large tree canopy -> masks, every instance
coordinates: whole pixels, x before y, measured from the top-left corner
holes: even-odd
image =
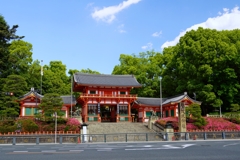
[[[66,74],[66,66],[60,61],[51,61],[49,66],[45,65],[44,67],[43,82],[43,93],[57,93],[61,95],[63,95],[70,94],[71,88],[70,84],[70,80],[68,76]]]
[[[135,75],[138,81],[142,86],[141,88],[133,89],[132,92],[138,94],[138,96],[149,97],[159,97],[160,93],[160,82],[159,78],[162,74],[163,68],[163,58],[162,54],[152,51],[148,51],[147,53],[143,52],[138,55],[132,54],[134,55],[129,55],[121,54],[120,57],[120,64],[115,66],[113,71],[112,74],[130,74]]]
[[[19,107],[18,98],[26,93],[27,89],[27,84],[25,80],[22,76],[16,75],[9,75],[6,79],[4,85],[3,90],[0,95],[0,113],[6,116],[18,116],[19,114]],[[9,92],[13,93],[13,95],[5,94]]]
[[[239,101],[239,92],[240,86],[239,82],[240,74],[240,70],[239,66],[240,60],[240,30],[224,31],[220,31],[200,28],[197,30],[188,31],[184,36],[180,38],[180,42],[175,46],[170,48],[166,48],[163,53],[165,57],[170,57],[171,61],[166,63],[166,69],[163,76],[164,80],[163,86],[167,87],[172,85],[171,89],[165,90],[167,93],[172,94],[173,89],[175,93],[180,93],[187,91],[190,93],[196,92],[198,100],[201,100],[205,109],[209,108],[207,106],[219,107],[223,105],[225,110],[232,104]]]
[[[10,67],[11,73],[12,74],[17,74],[25,76],[29,75],[28,74],[29,68],[32,62],[32,44],[29,43],[22,40],[13,40],[8,48],[9,52],[8,64],[9,62],[11,65],[11,69]]]
[[[9,73],[8,70],[9,72],[8,68],[11,67],[10,64],[11,63],[5,63],[8,62],[9,54],[8,48],[12,40],[15,40],[23,38],[16,35],[16,31],[18,27],[18,25],[14,25],[11,29],[10,27],[5,20],[3,16],[0,15],[0,78],[3,77],[5,77],[6,78]]]

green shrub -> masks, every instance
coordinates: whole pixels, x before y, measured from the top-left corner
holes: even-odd
[[[192,116],[193,122],[194,120],[194,125],[195,125],[199,128],[201,128],[207,124],[206,120],[201,116],[201,110],[200,105],[199,105],[195,103],[192,104],[188,106],[190,107],[186,108],[186,112],[187,110]]]
[[[34,132],[39,130],[38,125],[31,119],[19,119],[18,121],[17,119],[15,126],[16,124],[16,128],[23,132]]]
[[[65,132],[68,131],[69,131],[70,126],[67,125],[64,130]]]
[[[66,124],[67,123],[67,119],[62,118],[58,118],[57,121],[58,124]]]
[[[47,124],[43,126],[42,127],[43,131],[55,131],[55,127],[53,123],[49,124]]]
[[[12,125],[14,126],[8,126],[4,125],[3,127],[1,124],[0,128],[0,132],[1,134],[11,132],[15,132],[16,128],[16,126]]]

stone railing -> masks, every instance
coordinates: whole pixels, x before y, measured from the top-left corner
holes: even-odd
[[[206,117],[219,118],[233,118],[237,117],[235,118],[240,117],[240,115],[235,114],[231,115],[220,115],[222,116],[218,115],[211,115],[207,114]]]
[[[225,118],[225,116],[223,115],[211,115],[207,114],[206,117],[221,118]]]

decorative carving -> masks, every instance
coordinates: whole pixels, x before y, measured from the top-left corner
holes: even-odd
[[[74,111],[76,112],[73,112],[73,116],[80,116],[81,110],[81,109],[77,107],[78,108]]]

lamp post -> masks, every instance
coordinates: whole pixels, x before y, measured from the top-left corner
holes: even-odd
[[[161,83],[162,77],[160,75],[159,79],[160,77],[160,118],[162,118],[162,88]]]
[[[73,76],[71,76],[71,119],[72,117],[72,95],[73,87],[72,89],[73,85],[72,87]]]

